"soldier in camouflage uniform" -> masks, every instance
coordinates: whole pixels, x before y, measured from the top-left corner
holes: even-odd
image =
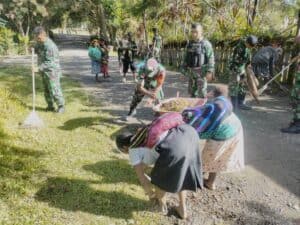
[[[245,104],[246,89],[247,87],[245,71],[247,66],[251,63],[251,50],[257,43],[257,37],[251,35],[244,39],[240,40],[238,44],[234,47],[233,53],[229,61],[229,67],[230,71],[231,79],[229,83],[229,94],[231,98],[232,103],[235,109],[240,108],[238,109],[249,110],[252,108]]]
[[[36,52],[38,56],[38,70],[42,77],[44,88],[44,93],[45,99],[48,105],[46,109],[48,111],[55,111],[54,102],[58,105],[57,113],[63,113],[65,109],[64,108],[65,103],[60,84],[61,71],[59,61],[59,52],[57,47],[53,41],[47,36],[45,31],[43,27],[36,27],[34,30],[34,34],[37,41],[37,45],[35,46]]]
[[[195,23],[197,24],[192,24],[192,28],[191,32],[192,34],[192,39],[188,43],[185,51],[185,55],[183,65],[183,73],[188,76],[189,81],[188,86],[188,91],[191,97],[198,97],[202,98],[206,97],[207,93],[207,81],[212,80],[214,71],[214,63],[215,65],[214,56],[214,52],[211,43],[203,37],[202,32],[203,34],[202,25]]]
[[[153,32],[154,34],[152,42],[152,53],[154,58],[159,62],[160,62],[160,57],[162,45],[162,39],[160,35],[158,34],[158,30],[157,28],[153,28]]]
[[[157,62],[154,58],[150,58],[145,62],[141,63],[138,67],[138,72],[139,80],[140,80],[136,87],[129,111],[128,116],[134,116],[136,113],[136,109],[137,105],[141,102],[145,95],[149,97],[154,101],[159,101],[163,99],[164,98],[164,94],[162,88],[162,86],[164,82],[166,74],[165,69],[162,65]]]
[[[281,129],[282,132],[285,133],[290,133],[299,134],[300,132],[300,61],[299,58],[296,66],[295,79],[295,83],[291,93],[291,97],[293,114],[293,119],[289,127]],[[300,39],[300,35],[296,37],[295,42],[298,48],[297,49],[299,55]]]

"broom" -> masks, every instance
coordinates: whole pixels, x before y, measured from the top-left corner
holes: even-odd
[[[34,48],[32,48],[31,51],[31,61],[32,79],[32,110],[31,112],[27,117],[21,126],[21,128],[29,128],[27,129],[36,128],[40,128],[44,126],[44,124],[42,120],[38,115],[35,110],[36,93],[35,92],[35,80],[34,61]]]

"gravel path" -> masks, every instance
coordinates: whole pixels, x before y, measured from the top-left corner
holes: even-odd
[[[276,225],[300,224],[300,135],[289,135],[280,133],[279,129],[287,125],[291,117],[291,113],[287,97],[264,96],[260,105],[254,105],[253,111],[239,113],[245,132],[245,153],[246,169],[241,173],[221,175],[217,183],[217,191],[204,190],[190,196],[188,206],[192,215],[188,221],[181,221],[170,215],[170,224],[223,224]],[[103,112],[108,112],[115,118],[117,123],[123,123],[120,118],[126,114],[134,89],[134,85],[131,74],[129,74],[129,82],[125,84],[121,83],[121,78],[116,57],[111,57],[110,67],[111,82],[95,82],[94,78],[90,73],[90,62],[85,49],[73,49],[63,48],[61,52],[61,64],[65,75],[79,81],[87,92],[95,97],[96,101]],[[187,96],[187,83],[180,80],[177,73],[168,71],[165,88],[166,97],[174,97],[179,90],[181,96]],[[137,118],[129,123],[147,122],[153,118],[152,110],[143,103],[138,109]],[[31,62],[29,57],[18,57],[14,58],[0,58],[0,65],[22,64]],[[171,205],[175,200],[172,195]]]

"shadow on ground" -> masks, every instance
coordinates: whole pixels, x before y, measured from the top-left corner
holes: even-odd
[[[41,163],[39,162],[39,158],[45,154],[40,151],[36,151],[31,149],[15,146],[9,141],[10,137],[8,137],[3,131],[1,123],[0,125],[0,188],[0,196],[3,201],[9,200],[9,196],[21,195],[26,194],[26,190],[32,188],[33,185],[35,185],[33,181],[31,181],[31,177],[38,175],[44,176],[47,171],[43,170]]]
[[[94,183],[93,181],[74,179],[69,179],[62,177],[52,177],[47,179],[47,183],[36,193],[35,198],[37,201],[47,202],[50,206],[70,211],[81,211],[97,215],[101,215],[110,217],[127,219],[132,218],[132,213],[136,211],[145,210],[149,207],[147,201],[142,200],[121,192],[113,191],[106,192],[93,189],[90,185]]]
[[[246,201],[245,204],[245,209],[246,209],[251,212],[251,215],[245,212],[240,214],[239,216],[238,214],[234,224],[239,225],[249,224],[254,225],[277,225],[282,224],[289,225],[293,225],[292,221],[280,215],[275,211],[271,209],[268,205],[254,201]]]
[[[122,121],[118,121],[112,118],[106,118],[99,116],[95,116],[97,117],[83,117],[72,119],[69,120],[64,123],[63,126],[57,127],[60,129],[69,131],[74,130],[78,128],[83,127],[92,129],[100,131],[103,129],[98,130],[97,127],[98,126],[109,128],[113,128],[117,125],[124,125],[124,122]]]
[[[115,160],[101,161],[97,163],[83,166],[83,169],[90,171],[102,177],[101,182],[102,183],[117,183],[122,182],[127,183],[138,184],[138,181],[134,172],[134,171],[130,165],[129,166],[128,160],[117,159]]]

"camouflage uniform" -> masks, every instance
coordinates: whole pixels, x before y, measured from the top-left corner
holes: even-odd
[[[160,62],[160,56],[162,44],[162,39],[160,35],[159,34],[155,34],[153,38],[153,42],[152,40],[153,46],[153,56],[156,60]]]
[[[61,71],[59,61],[59,52],[57,47],[53,41],[48,37],[45,42],[37,44],[36,50],[38,57],[38,62],[39,72],[41,73],[44,87],[44,93],[45,99],[48,105],[48,108],[53,108],[54,101],[59,107],[64,106],[65,101],[63,96],[60,84]]]
[[[247,65],[250,64],[251,57],[251,53],[250,49],[246,47],[246,42],[245,40],[241,40],[234,49],[233,51],[233,55],[231,57],[229,61],[229,70],[230,68],[231,79],[229,83],[229,95],[232,96],[236,97],[240,95],[245,97],[246,93],[246,83],[245,70]]]
[[[288,128],[281,128],[281,132],[286,133],[296,134],[300,134],[300,60],[298,57],[295,72],[295,83],[292,89],[291,94],[291,99],[293,115],[293,119]],[[298,55],[299,58],[300,56],[300,35],[297,35],[295,39],[295,47],[294,49]]]
[[[295,83],[293,88],[292,89],[291,94],[291,98],[293,115],[293,119],[289,126],[289,127],[281,129],[281,132],[286,133],[300,134],[300,63],[298,60],[298,63],[296,67],[295,78]]]
[[[299,121],[300,123],[300,63],[298,63],[296,68],[295,79],[295,84],[292,90],[291,95],[292,104],[293,114],[293,121]]]
[[[199,97],[204,98],[207,94],[207,81],[205,77],[206,73],[210,72],[214,73],[214,66],[215,62],[214,57],[214,52],[211,44],[208,40],[204,39],[200,41],[190,41],[186,48],[184,60],[184,74],[188,76],[189,80],[188,89],[189,94],[193,97]]]
[[[160,74],[165,73],[165,68],[161,65],[159,65],[159,72],[153,77],[148,77],[144,70],[142,69],[144,68],[140,68],[138,72],[139,79],[143,82],[143,86],[146,90],[150,90],[154,91],[159,85],[157,78]],[[130,115],[134,110],[137,106],[142,100],[145,95],[138,90],[138,88],[136,88],[134,93],[132,101],[130,105],[130,110],[128,115]],[[158,101],[162,100],[164,98],[164,94],[162,89],[158,91],[156,97]]]

